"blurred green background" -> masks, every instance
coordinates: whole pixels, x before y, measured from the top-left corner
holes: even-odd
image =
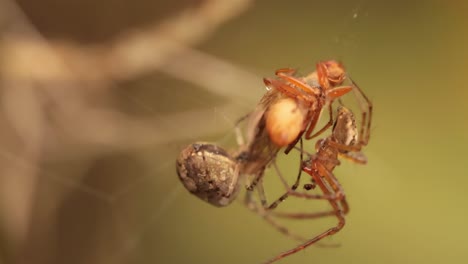
[[[468,172],[466,168],[468,139],[468,90],[465,83],[468,55],[468,5],[462,1],[289,1],[255,1],[244,13],[224,24],[194,48],[239,67],[258,76],[258,86],[250,87],[240,79],[238,87],[248,92],[248,101],[239,102],[238,110],[229,113],[216,110],[231,99],[210,93],[192,84],[175,79],[163,73],[153,72],[134,80],[117,84],[112,96],[116,108],[136,116],[162,116],[184,110],[213,109],[207,118],[223,128],[200,138],[186,138],[124,151],[114,151],[90,157],[77,157],[44,163],[40,185],[69,190],[53,220],[42,217],[41,200],[53,199],[47,191],[37,192],[37,208],[32,217],[32,234],[24,247],[38,262],[49,263],[260,263],[298,244],[279,233],[239,202],[221,210],[203,203],[183,190],[175,173],[174,163],[179,151],[184,145],[196,140],[209,140],[224,143],[236,118],[253,108],[264,91],[261,76],[272,76],[275,68],[294,67],[306,72],[313,69],[316,61],[326,59],[339,59],[372,101],[375,109],[370,144],[363,150],[370,162],[365,166],[344,163],[335,173],[346,190],[351,208],[345,229],[323,243],[341,245],[333,248],[313,246],[285,259],[281,263],[464,263],[468,257],[468,210],[466,204],[468,200]],[[42,33],[51,39],[62,38],[84,43],[98,42],[126,28],[137,28],[154,19],[161,20],[199,2],[167,3],[152,1],[130,4],[119,1],[71,1],[67,3],[18,1]],[[335,224],[335,219],[317,220],[298,226],[299,233],[310,237]],[[86,175],[79,183],[70,185],[62,182],[70,174]],[[14,259],[15,246],[5,238],[7,260]],[[197,122],[179,123],[179,129],[190,135]],[[283,167],[296,173],[297,163],[283,158]],[[315,201],[303,206],[315,210]],[[52,223],[52,227],[44,230],[41,225]],[[54,244],[43,243],[53,237]]]

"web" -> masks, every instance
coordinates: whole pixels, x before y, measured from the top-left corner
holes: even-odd
[[[251,110],[264,92],[260,76],[270,75],[276,67],[268,67],[264,71],[242,67],[231,61],[193,47],[210,39],[223,24],[234,18],[241,20],[245,14],[250,17],[259,7],[249,1],[206,1],[146,28],[117,37],[114,42],[96,46],[45,39],[14,1],[1,0],[2,34],[2,121],[5,127],[0,154],[2,165],[2,201],[3,231],[10,246],[4,259],[27,263],[33,259],[39,263],[174,263],[193,258],[199,261],[210,256],[214,259],[222,258],[226,252],[197,252],[194,239],[198,236],[206,236],[207,241],[224,241],[222,230],[247,230],[249,225],[234,229],[220,220],[239,216],[240,220],[251,221],[250,212],[239,204],[232,210],[215,211],[186,193],[175,174],[175,159],[184,145],[197,141],[211,141],[228,148],[236,148],[232,130],[237,119]],[[340,59],[354,49],[360,35],[353,30],[366,13],[366,5],[360,1],[349,1],[346,7],[334,10],[337,31],[327,33],[318,41],[330,47],[330,53]],[[269,257],[281,248],[261,251],[263,257]],[[208,227],[199,227],[201,222],[210,223]],[[325,9],[342,3],[319,7]]]

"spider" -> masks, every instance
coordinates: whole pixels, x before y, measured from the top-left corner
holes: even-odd
[[[265,83],[270,89],[264,96],[255,110],[249,115],[241,119],[238,123],[249,117],[247,128],[247,141],[246,145],[236,124],[236,131],[239,149],[233,153],[229,153],[217,145],[202,142],[191,144],[182,151],[177,160],[177,170],[179,177],[186,188],[196,196],[216,206],[226,206],[236,199],[242,180],[251,175],[244,202],[248,208],[260,214],[271,224],[281,232],[293,238],[303,241],[302,237],[291,233],[288,229],[274,221],[273,216],[291,218],[313,218],[334,215],[340,220],[340,224],[331,231],[320,235],[300,246],[282,254],[271,261],[277,260],[294,253],[341,229],[344,224],[344,215],[349,211],[343,190],[332,173],[334,167],[339,164],[338,153],[359,163],[365,163],[365,157],[358,151],[368,143],[372,109],[372,105],[358,86],[351,80],[354,88],[367,103],[367,109],[360,105],[363,110],[361,122],[360,140],[356,142],[357,132],[353,115],[340,109],[331,136],[318,142],[316,146],[323,145],[323,150],[318,149],[316,155],[309,155],[309,159],[303,162],[302,136],[307,125],[309,126],[305,138],[309,139],[325,131],[331,124],[327,125],[314,135],[309,137],[318,119],[323,105],[329,102],[330,119],[329,123],[334,121],[331,103],[336,96],[350,88],[331,87],[343,82],[344,73],[339,73],[333,63],[328,62],[329,68],[326,75],[320,73],[327,64],[318,64],[317,71],[301,79],[292,77],[292,71],[280,70],[276,74],[289,82],[265,79]],[[311,214],[289,214],[272,211],[290,195],[309,199],[326,199],[333,206],[333,211]],[[273,161],[281,147],[289,144],[288,148],[292,149],[300,141],[301,162],[296,182],[290,188]],[[272,164],[288,191],[270,205],[266,201],[262,180],[265,169]],[[302,171],[311,175],[314,183],[303,185],[307,190],[318,184],[324,195],[315,195],[297,192]],[[300,85],[309,88],[313,91],[318,91],[320,96],[308,95],[295,87]],[[261,207],[256,204],[252,195],[255,189],[260,199]],[[290,142],[281,144],[274,140],[275,136]],[[329,76],[327,80],[320,81],[325,84],[318,85],[320,77]],[[301,94],[293,98],[292,94],[284,91],[295,91]],[[332,91],[336,88],[338,92],[331,92],[327,100],[327,91]],[[319,173],[330,172],[324,175]]]
[[[267,209],[271,210],[275,208],[290,195],[307,199],[327,199],[333,209],[330,211],[315,213],[292,213],[272,212],[272,214],[278,217],[296,219],[313,219],[333,215],[337,217],[338,221],[337,225],[306,241],[292,249],[282,253],[265,263],[271,263],[293,254],[310,246],[316,243],[325,237],[330,236],[340,231],[345,226],[345,215],[349,210],[349,206],[346,200],[343,188],[333,173],[334,168],[340,164],[338,157],[344,157],[358,164],[367,164],[367,159],[361,151],[362,147],[367,146],[370,135],[370,130],[364,130],[361,126],[361,131],[358,133],[354,115],[349,109],[343,106],[339,106],[337,110],[338,114],[333,126],[332,132],[328,137],[318,140],[316,144],[316,152],[313,156],[309,154],[309,158],[302,162],[301,171],[305,172],[310,175],[313,183],[312,187],[305,187],[306,190],[318,186],[323,195],[311,195],[307,193],[295,191],[299,185],[301,174],[299,174],[294,185],[282,196],[271,204]]]
[[[304,133],[307,140],[316,137],[328,129],[333,124],[332,111],[332,102],[351,91],[354,86],[341,86],[346,78],[346,73],[343,65],[335,60],[317,62],[315,71],[304,77],[295,77],[296,70],[291,68],[278,69],[275,73],[278,79],[264,78],[264,83],[268,88],[278,90],[286,96],[295,100],[296,104],[306,109],[303,118],[303,123],[286,133],[287,129],[278,122],[277,114],[267,115],[267,127],[271,140],[279,146],[288,146],[285,151],[287,153],[295,146]],[[321,114],[322,110],[327,104],[330,116],[329,120],[326,125],[314,134],[312,134]]]
[[[182,150],[176,162],[177,173],[184,186],[193,194],[203,200],[220,207],[228,205],[237,197],[240,175],[256,175],[253,182],[258,181],[261,177],[265,168],[269,165],[280,149],[280,147],[270,140],[266,127],[266,113],[270,106],[282,107],[285,113],[281,113],[278,109],[274,111],[279,114],[285,114],[281,116],[289,121],[296,119],[295,123],[302,123],[303,113],[292,111],[297,105],[289,98],[284,98],[282,94],[276,90],[269,90],[262,98],[256,108],[253,112],[237,121],[236,126],[236,137],[239,148],[233,153],[229,153],[219,146],[212,144],[202,142],[198,142],[191,144]],[[248,118],[246,135],[247,139],[247,144],[239,128],[239,124]],[[247,188],[252,190],[256,183]]]

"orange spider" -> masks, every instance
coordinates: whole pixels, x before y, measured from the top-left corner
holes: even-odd
[[[271,140],[277,145],[281,147],[288,146],[285,152],[287,153],[293,148],[304,133],[307,140],[316,137],[328,129],[333,124],[332,109],[332,102],[336,99],[344,95],[352,90],[353,86],[341,86],[346,78],[346,73],[343,65],[336,61],[331,60],[316,63],[316,70],[305,77],[295,77],[296,70],[291,68],[278,69],[275,73],[278,79],[264,78],[264,82],[268,89],[274,89],[282,93],[287,97],[295,100],[295,104],[301,109],[306,109],[302,118],[303,122],[299,123],[291,124],[288,118],[282,118],[282,115],[289,115],[284,113],[284,107],[279,107],[271,106],[266,118],[266,124]],[[312,134],[321,114],[322,110],[328,104],[330,118],[327,124],[314,134]]]

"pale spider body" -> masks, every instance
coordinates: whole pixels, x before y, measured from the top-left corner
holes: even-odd
[[[332,129],[332,134],[327,138],[318,140],[316,144],[316,155],[325,168],[329,171],[333,171],[338,164],[338,157],[340,154],[344,155],[350,152],[345,149],[341,149],[336,147],[337,144],[350,147],[355,146],[358,142],[358,131],[354,116],[350,110],[344,107],[340,106],[337,111],[337,116],[336,120]]]

